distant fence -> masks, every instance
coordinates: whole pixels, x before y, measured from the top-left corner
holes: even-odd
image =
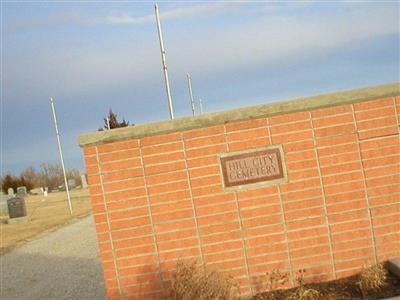
[[[293,274],[300,269],[305,269],[309,280],[327,280],[347,276],[359,271],[363,265],[400,255],[399,115],[400,111],[399,83],[235,110],[84,135],[80,135],[80,144],[83,148],[108,298],[159,299],[166,297],[176,259],[195,260],[219,271],[234,276],[243,294],[254,294],[265,289],[265,272],[277,269]]]

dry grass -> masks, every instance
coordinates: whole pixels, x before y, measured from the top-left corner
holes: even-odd
[[[362,271],[359,279],[357,284],[360,289],[363,296],[366,296],[377,292],[383,288],[386,284],[387,280],[387,272],[382,263],[372,266],[368,267],[364,267]]]
[[[296,280],[298,286],[294,291],[293,293],[288,296],[285,300],[321,300],[325,299],[322,294],[318,291],[312,288],[308,287],[306,287],[304,277],[306,272],[305,268],[298,271],[296,278]]]
[[[49,193],[47,199],[41,195],[29,196],[25,198],[27,211],[28,220],[7,224],[8,217],[4,216],[0,216],[0,227],[1,235],[0,254],[4,253],[24,242],[35,238],[45,232],[71,222],[89,214],[91,209],[89,194],[87,190],[76,189],[71,191],[72,204],[73,208],[73,214],[71,217],[68,207],[66,192]]]
[[[173,298],[177,300],[228,300],[239,299],[237,293],[237,287],[233,282],[232,278],[226,277],[214,271],[200,269],[195,262],[188,264],[182,262],[178,262],[174,270],[171,292]]]

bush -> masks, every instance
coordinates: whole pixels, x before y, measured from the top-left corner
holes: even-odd
[[[173,298],[177,300],[228,300],[239,299],[237,293],[237,288],[231,277],[226,277],[214,271],[204,270],[199,270],[196,262],[188,264],[181,262],[177,262],[173,276],[171,292]]]
[[[386,284],[387,276],[387,272],[383,265],[384,264],[379,264],[369,267],[364,267],[357,284],[360,289],[363,296],[368,296],[366,295],[372,294],[382,289]]]

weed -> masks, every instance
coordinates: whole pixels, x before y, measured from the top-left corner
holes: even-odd
[[[363,296],[366,296],[373,293],[377,292],[383,288],[386,284],[387,278],[387,272],[382,263],[376,265],[368,267],[364,267],[362,271],[359,279],[357,284]]]
[[[288,282],[288,277],[289,279],[288,273],[281,273],[279,269],[275,269],[270,272],[266,272],[267,282],[267,286],[268,290],[274,290],[278,288],[280,284],[282,287],[284,284]]]
[[[305,268],[298,271],[296,278],[298,285],[298,286],[292,294],[288,296],[285,300],[320,300],[324,299],[323,295],[318,291],[314,289],[306,287],[304,277],[306,272]]]
[[[214,271],[205,270],[200,270],[195,261],[189,264],[181,262],[176,263],[175,272],[173,273],[172,288],[171,292],[174,299],[179,300],[229,300],[238,299],[237,292],[237,287],[231,277],[227,277]]]

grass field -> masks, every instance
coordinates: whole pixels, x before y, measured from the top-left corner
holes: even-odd
[[[27,211],[27,220],[13,223],[8,223],[8,217],[0,216],[0,231],[1,235],[0,254],[2,254],[25,242],[36,238],[47,231],[53,230],[61,226],[79,219],[90,214],[91,212],[90,199],[88,190],[77,189],[71,191],[71,197],[73,212],[72,216],[69,211],[66,192],[61,192],[49,193],[47,198],[42,195],[31,195],[25,198]]]

